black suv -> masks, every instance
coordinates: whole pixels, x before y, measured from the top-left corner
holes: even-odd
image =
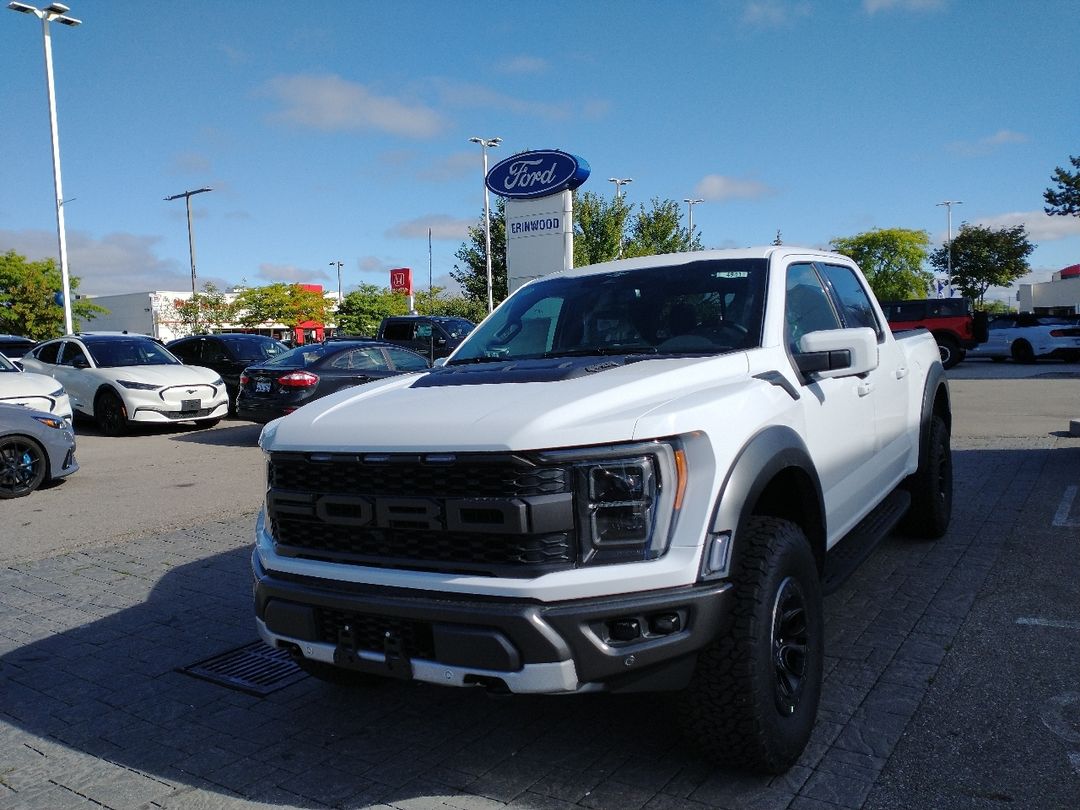
[[[444,316],[392,316],[383,319],[377,332],[376,339],[394,343],[426,356],[432,363],[435,359],[448,356],[476,326],[468,319]]]
[[[256,364],[288,351],[288,347],[279,341],[264,335],[244,333],[223,333],[207,335],[198,335],[177,339],[166,344],[166,348],[186,364],[206,367],[218,372],[224,381],[228,392],[230,413],[235,414],[237,397],[240,387],[240,375],[246,367]]]

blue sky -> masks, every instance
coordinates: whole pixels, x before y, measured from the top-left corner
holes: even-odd
[[[675,199],[703,198],[693,217],[707,248],[768,244],[780,229],[784,243],[816,246],[880,226],[926,229],[937,244],[946,237],[945,199],[964,201],[953,209],[953,230],[965,221],[996,227],[1024,223],[1037,248],[1030,259],[1035,280],[1080,260],[1080,218],[1044,216],[1042,195],[1054,168],[1080,152],[1080,88],[1075,65],[1080,46],[1080,4],[1075,0],[718,0],[714,2],[299,2],[142,4],[123,0],[68,0],[80,28],[51,25],[70,266],[88,294],[191,288],[185,208],[163,197],[208,185],[215,191],[193,197],[198,278],[226,285],[300,281],[337,288],[335,261],[342,261],[345,291],[364,281],[387,286],[389,268],[407,266],[426,285],[430,227],[435,284],[447,279],[467,226],[480,220],[483,204],[481,152],[468,137],[502,137],[491,163],[522,149],[557,148],[582,156],[593,170],[582,190],[612,195],[609,177],[634,178],[624,189],[630,203]],[[40,22],[0,8],[0,251],[15,250],[34,259],[58,255]]]

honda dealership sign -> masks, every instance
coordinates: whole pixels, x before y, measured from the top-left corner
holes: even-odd
[[[489,190],[506,199],[505,212],[506,221],[508,289],[511,293],[527,281],[559,270],[568,269],[573,266],[573,216],[571,191],[586,181],[590,171],[588,164],[582,158],[557,150],[538,150],[515,155],[497,164],[487,173],[486,184]]]

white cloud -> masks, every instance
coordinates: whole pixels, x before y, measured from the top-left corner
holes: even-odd
[[[768,27],[783,27],[793,24],[796,20],[808,17],[811,13],[811,5],[807,2],[782,2],[782,0],[754,0],[745,4],[742,15],[742,21],[745,25]]]
[[[715,201],[720,201],[732,199],[759,199],[774,194],[775,190],[757,180],[729,177],[714,174],[703,177],[695,188],[694,194],[706,200]]]
[[[417,173],[417,177],[422,180],[437,182],[455,181],[474,174],[478,185],[482,183],[483,171],[482,157],[479,149],[456,152],[449,155]],[[498,153],[489,153],[489,160],[498,161]]]
[[[537,74],[545,72],[549,69],[550,65],[548,61],[542,58],[526,55],[519,55],[519,56],[508,58],[498,63],[497,68],[504,73],[519,74]]]
[[[302,268],[291,265],[278,265],[267,263],[262,263],[255,275],[259,278],[264,279],[271,283],[284,283],[288,284],[299,283],[320,284],[331,279],[330,274],[325,271]]]
[[[936,11],[945,8],[946,0],[863,0],[863,10],[869,14],[874,14],[880,11],[890,11],[894,10],[905,11]]]
[[[380,96],[362,84],[348,81],[337,75],[295,75],[276,77],[266,84],[266,92],[281,104],[281,109],[272,115],[272,119],[329,132],[370,130],[419,139],[436,137],[445,130],[446,124],[441,115],[426,105],[408,102],[388,96]]]
[[[1024,225],[1030,240],[1035,243],[1062,239],[1080,235],[1080,218],[1065,216],[1050,216],[1041,211],[1030,211],[1026,212],[1011,212],[977,219],[974,224],[993,229],[998,229],[1020,225]]]
[[[1026,143],[1031,139],[1025,134],[1003,129],[989,136],[973,141],[956,141],[945,146],[949,151],[964,157],[979,157],[989,155],[1001,147],[1012,144]]]
[[[442,103],[448,106],[466,109],[491,108],[504,114],[508,112],[513,114],[553,121],[567,120],[575,113],[574,104],[569,102],[553,103],[533,101],[499,92],[483,85],[455,81],[442,78],[432,80],[433,86],[438,94]]]
[[[397,224],[387,231],[387,236],[396,238],[413,239],[422,238],[426,239],[430,227],[433,240],[461,240],[467,238],[468,227],[475,223],[471,220],[455,218],[446,215],[434,214]]]

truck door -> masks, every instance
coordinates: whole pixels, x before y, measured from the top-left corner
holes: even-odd
[[[802,378],[803,390],[798,402],[805,422],[805,436],[811,455],[816,461],[827,513],[830,517],[828,535],[831,544],[854,525],[866,504],[866,480],[875,450],[875,422],[871,388],[861,376],[822,379]],[[785,316],[785,337],[791,357],[798,353],[800,337],[810,332],[843,328],[841,318],[814,265],[808,261],[788,265],[786,277]]]

